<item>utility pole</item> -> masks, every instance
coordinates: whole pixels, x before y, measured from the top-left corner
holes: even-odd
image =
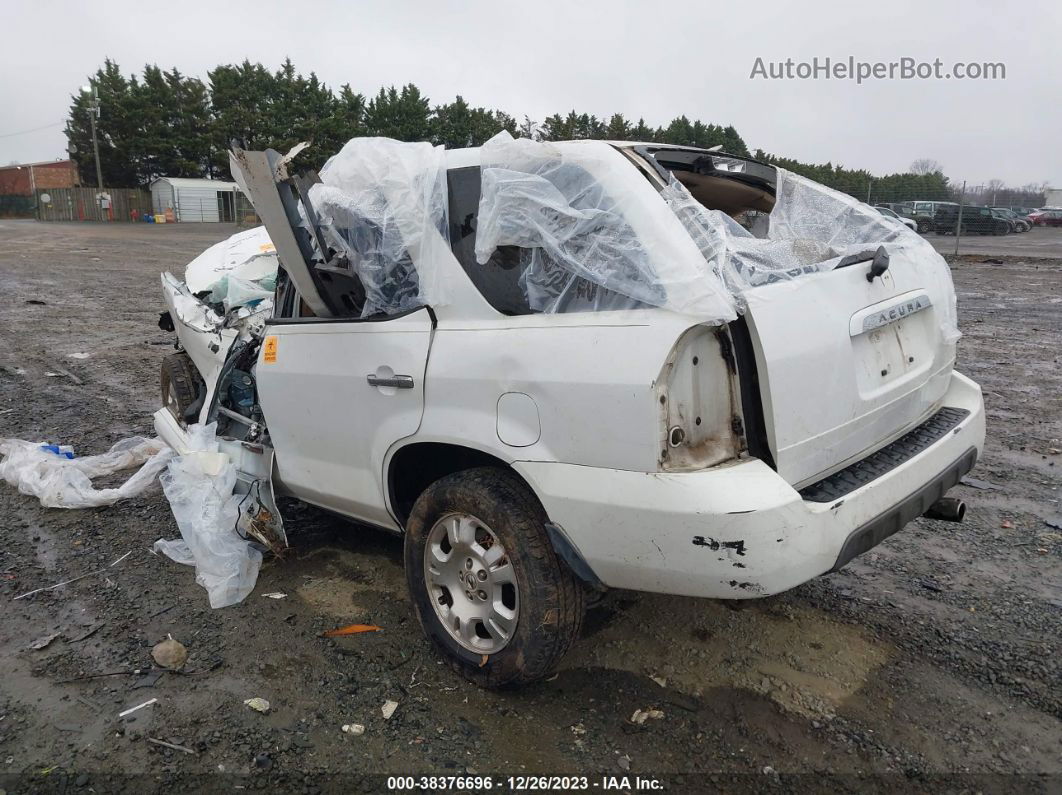
[[[85,93],[91,92],[92,97],[89,104],[91,131],[97,180],[97,188],[98,192],[102,192],[103,188],[102,172],[99,153],[97,130],[97,119],[100,113],[100,104],[98,91],[94,82],[89,86],[87,86],[82,89]]]
[[[867,197],[866,202],[869,206],[871,199],[872,179],[868,180]]]
[[[960,196],[959,206],[955,231],[955,236],[956,240],[954,254],[957,258],[959,249],[959,238],[962,227],[963,204],[966,186],[966,182],[964,179],[962,190]]]

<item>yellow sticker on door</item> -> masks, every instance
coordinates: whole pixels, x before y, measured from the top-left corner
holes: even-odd
[[[264,339],[263,348],[263,363],[275,363],[277,358],[278,340],[278,336],[268,336]]]

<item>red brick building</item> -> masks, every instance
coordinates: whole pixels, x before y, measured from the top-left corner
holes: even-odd
[[[37,190],[78,187],[80,183],[76,164],[70,159],[66,160],[24,164],[0,167],[0,196],[8,195],[30,196]]]

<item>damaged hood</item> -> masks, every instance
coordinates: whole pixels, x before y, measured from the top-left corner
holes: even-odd
[[[185,281],[191,293],[195,294],[213,289],[223,277],[232,276],[248,281],[275,278],[278,267],[278,260],[275,248],[264,226],[259,226],[236,234],[208,248],[188,264],[185,273]]]

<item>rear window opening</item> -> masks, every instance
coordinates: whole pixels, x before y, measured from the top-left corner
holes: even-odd
[[[652,166],[665,181],[673,176],[686,187],[692,196],[706,208],[723,212],[740,221],[740,216],[747,214],[769,214],[774,207],[777,175],[774,167],[743,158],[705,150],[644,146],[640,146],[633,149]]]

